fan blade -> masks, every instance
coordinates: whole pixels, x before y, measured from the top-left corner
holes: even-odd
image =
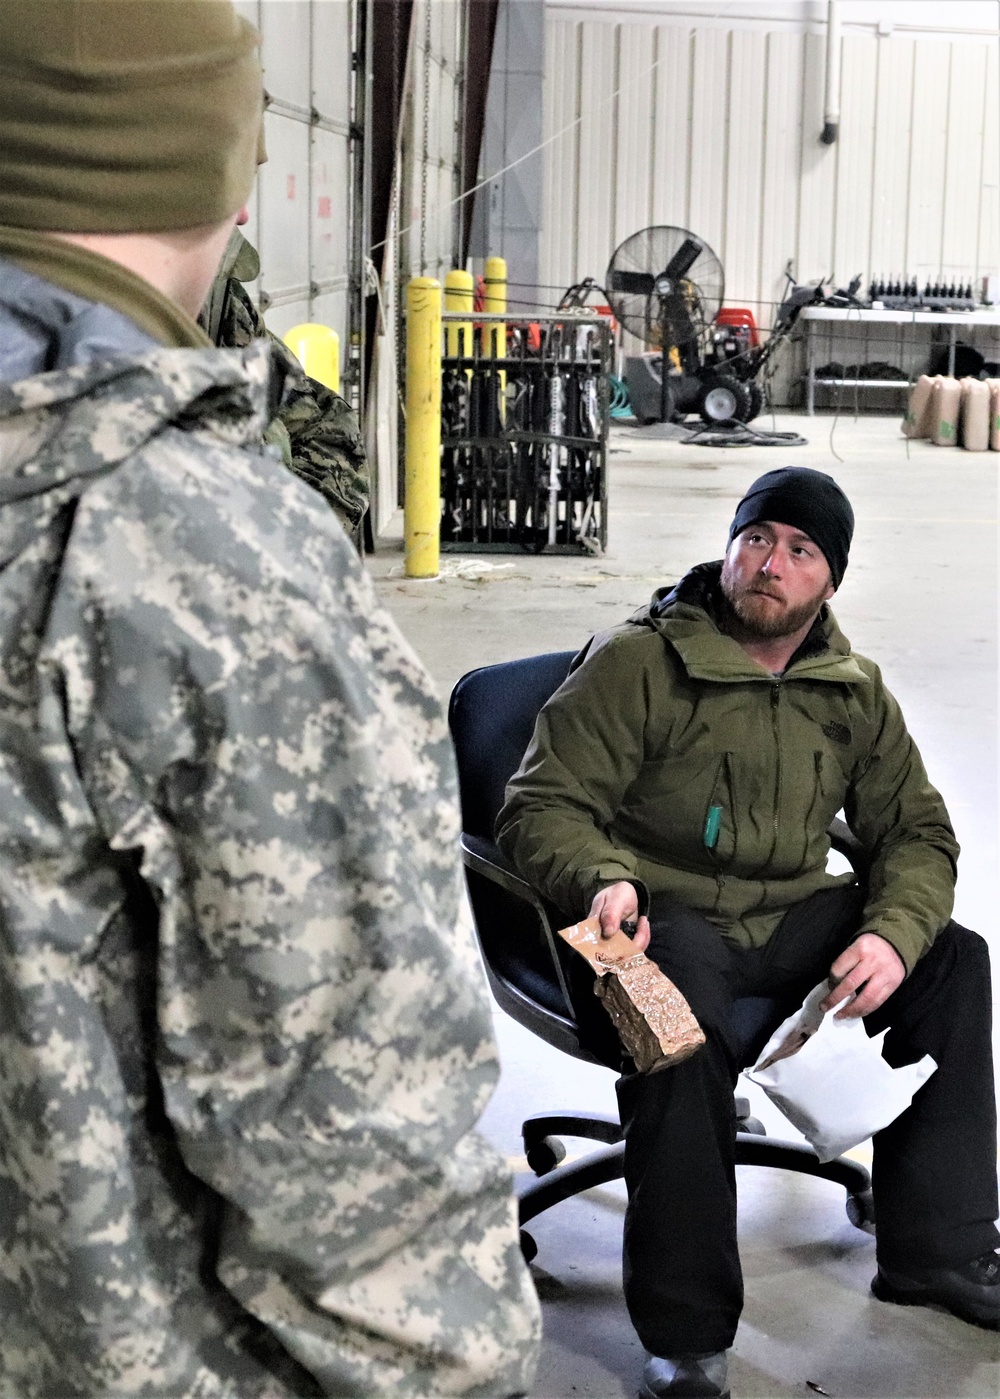
[[[615,269],[612,273],[609,286],[610,290],[642,296],[648,296],[652,294],[655,280],[652,274]]]
[[[663,275],[673,281],[682,279],[703,251],[703,246],[696,239],[688,237],[681,245],[669,261]]]

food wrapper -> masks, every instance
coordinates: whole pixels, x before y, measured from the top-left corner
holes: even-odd
[[[558,935],[589,961],[596,975],[595,993],[602,1001],[615,1026],[626,1052],[632,1057],[639,1072],[655,1073],[691,1056],[706,1040],[683,994],[644,953],[636,950],[634,942],[620,930],[610,938],[602,938],[599,919],[595,917],[560,930]]]
[[[805,1136],[822,1162],[829,1162],[887,1126],[909,1107],[916,1092],[936,1070],[935,1060],[927,1054],[919,1062],[892,1069],[881,1054],[886,1030],[870,1038],[861,1019],[853,1018],[840,1021],[820,1008],[832,988],[826,980],[813,989],[801,1008],[783,1022],[764,1049],[757,1065],[745,1073]]]

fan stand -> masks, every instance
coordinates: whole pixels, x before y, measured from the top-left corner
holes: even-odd
[[[669,323],[667,311],[667,297],[663,295],[658,295],[660,335],[661,343],[660,349],[661,353],[660,416],[660,424],[666,424],[671,420],[670,403],[671,396],[669,390],[667,369],[668,357],[665,329]]]
[[[661,424],[667,423],[669,419],[669,402],[670,398],[667,371],[667,349],[665,343],[661,343],[661,375],[660,398],[660,420]],[[664,304],[661,299],[660,308],[660,324],[662,328],[666,323],[664,316]],[[661,342],[665,342],[666,337],[661,331]]]

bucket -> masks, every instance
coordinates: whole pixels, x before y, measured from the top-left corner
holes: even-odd
[[[903,435],[910,438],[928,438],[931,434],[931,420],[930,413],[933,387],[937,376],[921,375],[912,389],[902,427]]]
[[[990,406],[991,396],[989,387],[980,380],[967,377],[961,381],[961,444],[967,451],[985,451],[989,448],[990,428]]]
[[[940,376],[934,386],[932,396],[931,421],[931,434],[933,442],[939,446],[956,446],[962,391],[959,381],[952,377]]]

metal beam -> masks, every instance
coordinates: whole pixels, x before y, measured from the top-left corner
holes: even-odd
[[[466,0],[466,43],[461,194],[466,195],[477,183],[484,127],[499,0]],[[474,204],[474,198],[463,198],[461,222],[461,262],[467,261]]]

